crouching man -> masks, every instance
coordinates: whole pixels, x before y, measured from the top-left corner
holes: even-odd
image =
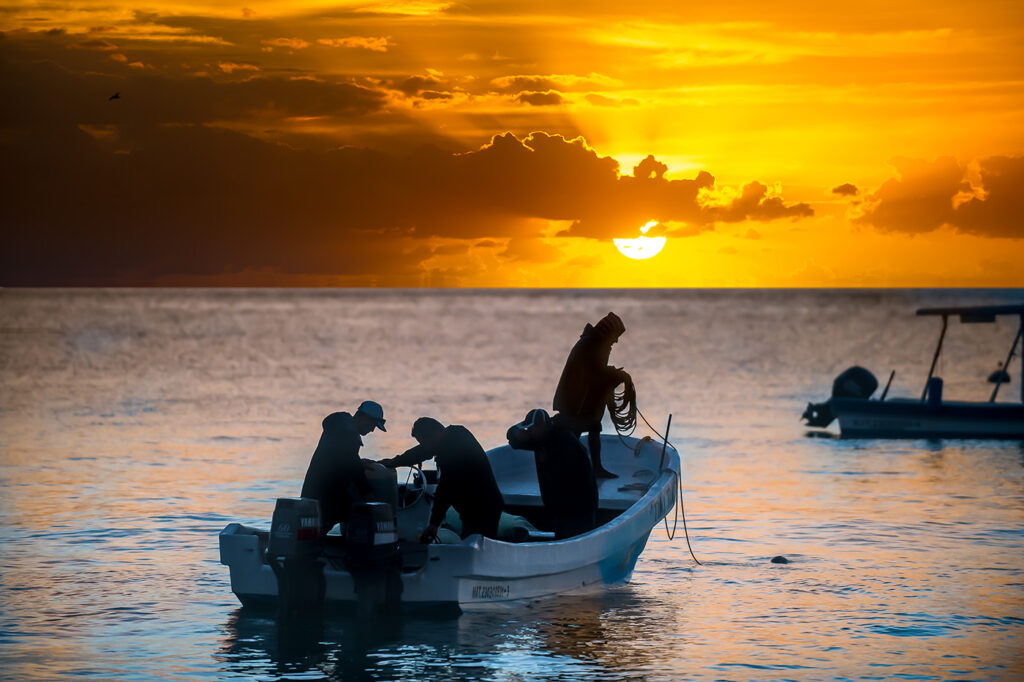
[[[477,533],[490,538],[497,538],[498,526],[504,504],[491,467],[484,450],[469,430],[460,425],[444,426],[434,418],[422,417],[414,422],[411,435],[419,444],[400,455],[380,462],[387,467],[414,466],[432,458],[436,461],[439,474],[439,479],[428,525],[421,535],[421,542],[432,542],[449,507],[454,507],[462,520],[462,539]]]
[[[598,502],[598,493],[593,467],[585,449],[574,432],[564,424],[562,414],[551,417],[542,408],[529,411],[523,422],[512,426],[507,433],[509,444],[517,450],[533,450],[542,501],[552,516],[556,541],[588,532],[596,526],[596,513]]]

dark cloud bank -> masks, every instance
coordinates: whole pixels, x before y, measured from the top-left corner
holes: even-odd
[[[420,262],[438,253],[427,237],[504,240],[506,258],[548,260],[558,251],[539,248],[537,219],[567,221],[566,235],[604,240],[653,219],[685,224],[692,233],[717,223],[811,215],[807,204],[788,205],[754,181],[728,206],[704,205],[699,192],[713,188],[714,178],[704,171],[692,179],[666,180],[667,167],[650,157],[624,176],[616,160],[601,156],[580,140],[537,132],[524,138],[502,133],[480,149],[459,154],[435,145],[405,145],[402,152],[357,146],[309,149],[288,146],[230,129],[233,123],[272,125],[290,116],[322,116],[334,122],[397,124],[382,92],[354,83],[328,83],[260,75],[242,80],[201,76],[174,78],[146,72],[121,74],[73,70],[35,54],[32,58],[0,60],[0,152],[2,241],[0,283],[7,285],[95,284],[143,284],[166,278],[197,281],[247,270],[300,275],[341,275],[397,282],[421,273]],[[122,99],[111,102],[106,97],[117,89]]]
[[[889,180],[867,197],[865,212],[856,222],[886,230],[910,233],[925,233],[946,225],[965,233],[989,237],[1021,239],[1024,235],[1024,156],[997,156],[983,159],[979,162],[979,185],[973,185],[969,180],[968,169],[954,158],[942,157],[932,162],[914,159],[898,158],[892,162],[900,176]]]
[[[738,197],[724,205],[709,203],[705,195],[714,188],[714,177],[704,170],[691,179],[666,179],[667,166],[650,156],[629,172],[580,141],[538,132],[523,138],[506,132],[478,150],[463,152],[387,104],[393,84],[376,88],[366,82],[295,80],[287,74],[172,76],[108,63],[110,50],[105,44],[64,50],[92,61],[76,69],[45,53],[19,53],[0,35],[0,267],[0,285],[145,284],[169,279],[200,283],[238,272],[272,272],[287,276],[343,275],[360,282],[417,283],[425,258],[462,253],[460,245],[431,246],[430,237],[447,237],[499,249],[506,260],[544,262],[560,256],[558,249],[539,241],[537,219],[567,222],[561,235],[606,240],[652,219],[676,225],[676,234],[693,234],[725,222],[809,217],[814,211],[805,203],[787,203],[758,182],[747,183]],[[968,233],[1020,238],[1022,159],[998,157],[982,161],[980,179],[984,192],[965,198],[965,170],[954,161],[899,162],[900,176],[866,197],[863,223],[889,230],[923,232],[948,223]],[[333,125],[400,131],[386,148],[364,136],[341,148],[327,144],[287,146],[238,131],[268,133],[290,117],[319,117]],[[406,80],[407,89],[421,94],[430,83]],[[122,91],[121,100],[107,101],[113,91]]]
[[[707,172],[692,180],[641,179],[619,175],[617,161],[596,154],[582,143],[537,132],[523,141],[510,134],[499,136],[481,150],[459,155],[424,146],[403,156],[355,147],[324,153],[291,149],[233,132],[199,125],[118,127],[91,134],[72,126],[37,132],[21,132],[3,142],[2,176],[4,246],[0,261],[4,284],[129,283],[166,275],[210,275],[248,269],[270,268],[287,273],[385,275],[433,254],[430,249],[404,253],[398,246],[416,238],[533,238],[537,231],[530,218],[573,221],[568,235],[604,239],[651,218],[709,226],[714,222],[811,214],[807,205],[786,206],[777,198],[765,198],[764,186],[753,182],[727,207],[700,206],[697,192],[714,184]]]

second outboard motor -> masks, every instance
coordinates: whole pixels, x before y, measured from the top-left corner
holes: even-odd
[[[279,498],[273,516],[267,552],[268,560],[277,579],[278,591],[278,615],[284,618],[321,616],[323,611],[325,587],[322,564],[319,559],[322,547],[321,511],[318,500],[307,498]]]
[[[397,524],[394,509],[390,504],[382,502],[364,502],[353,505],[346,530],[346,543],[345,564],[353,578],[357,595],[358,607],[361,615],[369,615],[384,609],[384,614],[396,614],[399,608],[402,585],[400,573],[401,557],[398,547]]]

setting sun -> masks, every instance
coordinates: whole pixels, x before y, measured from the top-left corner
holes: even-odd
[[[0,60],[5,107],[0,127],[1,285],[53,285],[591,287],[613,280],[621,287],[1019,286],[1024,283],[1024,192],[1024,92],[1022,81],[1024,3],[868,3],[852,16],[846,6],[807,11],[804,3],[685,6],[675,3],[458,3],[409,0],[259,2],[236,8],[202,0],[149,3],[142,12],[116,0],[111,3],[16,3],[0,15]],[[608,243],[628,258],[652,261],[626,269]],[[635,230],[656,215],[657,237]]]
[[[657,225],[657,221],[650,221],[640,228],[642,235],[635,238],[614,238],[613,243],[622,255],[632,259],[642,260],[652,258],[660,253],[666,244],[667,238],[663,236],[659,237],[649,237],[643,236],[653,227]]]

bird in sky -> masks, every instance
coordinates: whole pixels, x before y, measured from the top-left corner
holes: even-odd
[[[108,102],[116,99],[120,99],[120,92],[116,92],[108,98]]]

